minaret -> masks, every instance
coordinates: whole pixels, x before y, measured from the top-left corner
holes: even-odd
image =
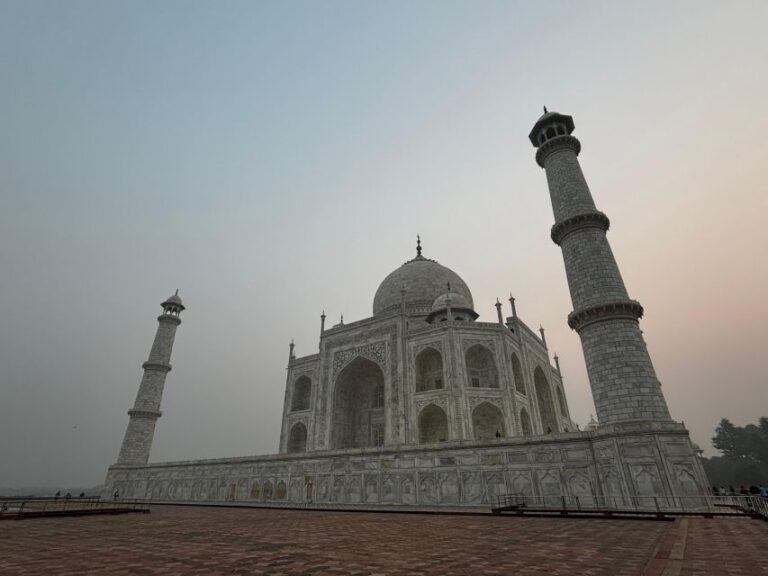
[[[148,360],[142,365],[144,372],[133,408],[128,411],[130,418],[118,458],[117,465],[145,465],[148,461],[157,419],[161,416],[160,407],[166,376],[171,369],[170,359],[176,331],[181,322],[180,314],[185,308],[177,292],[162,303],[163,313],[158,318],[158,327]]]
[[[609,225],[608,216],[597,210],[577,158],[581,148],[579,140],[572,135],[574,124],[572,117],[548,111],[535,123],[529,136],[531,143],[537,148],[536,161],[546,172],[555,219],[551,232],[551,239],[561,247],[574,311],[568,316],[568,325],[580,335],[597,414],[601,425],[637,420],[670,420],[670,415],[638,324],[643,312],[642,305],[629,297],[606,236]]]

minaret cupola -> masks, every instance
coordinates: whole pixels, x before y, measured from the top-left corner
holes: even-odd
[[[185,309],[181,299],[178,294],[178,288],[174,294],[168,297],[161,305],[163,309],[163,315],[170,316],[179,316],[181,312]]]
[[[537,121],[529,134],[529,138],[531,142],[535,147],[539,147],[549,140],[561,136],[566,136],[571,134],[575,128],[573,120],[571,116],[561,114],[557,112],[549,112],[545,105],[543,114]]]

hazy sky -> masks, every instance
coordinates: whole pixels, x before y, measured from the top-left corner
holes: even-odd
[[[151,459],[168,460],[268,453],[277,451],[289,340],[295,338],[298,356],[316,352],[322,309],[333,323],[367,318],[380,280],[414,254],[414,235],[422,234],[425,255],[457,271],[469,285],[482,320],[495,320],[494,300],[514,292],[520,315],[531,327],[546,326],[550,351],[559,353],[572,416],[583,425],[594,410],[579,340],[565,323],[571,307],[560,250],[548,237],[553,220],[545,176],[526,137],[543,106],[573,115],[583,147],[581,162],[598,206],[612,221],[609,237],[629,291],[647,310],[641,325],[674,419],[686,421],[695,440],[711,452],[710,437],[721,416],[743,424],[768,413],[765,364],[768,353],[768,240],[764,226],[768,205],[768,57],[767,2],[394,2],[107,2],[1,1],[0,11],[0,486],[98,484],[116,458],[156,326],[160,302],[178,287],[188,308],[179,329]]]

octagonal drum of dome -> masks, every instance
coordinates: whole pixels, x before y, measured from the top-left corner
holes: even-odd
[[[473,300],[470,290],[460,276],[448,268],[432,260],[420,256],[407,262],[387,276],[381,284],[375,294],[373,306],[373,314],[377,315],[397,309],[401,302],[401,290],[405,288],[406,307],[411,312],[421,312],[428,314],[436,298],[446,292],[449,283],[451,292],[457,293],[464,297],[469,306],[473,308]]]

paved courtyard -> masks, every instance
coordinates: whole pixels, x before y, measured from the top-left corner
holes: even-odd
[[[768,574],[768,523],[754,520],[693,518],[675,522],[621,520],[330,512],[234,508],[153,506],[151,514],[34,519],[0,522],[0,575],[80,574],[133,575],[177,574],[351,575],[573,575],[750,575]]]

